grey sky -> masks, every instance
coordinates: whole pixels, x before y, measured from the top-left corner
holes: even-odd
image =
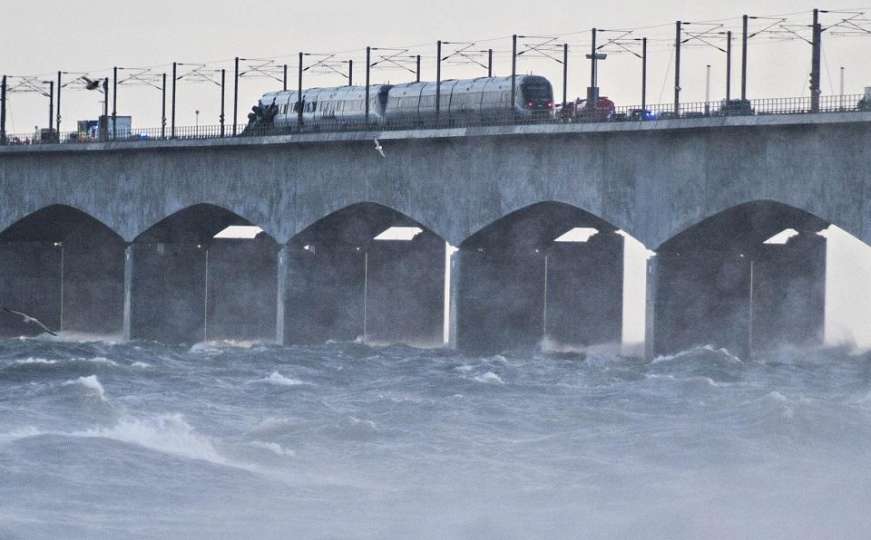
[[[10,74],[51,74],[59,69],[103,75],[110,66],[155,66],[168,72],[171,61],[208,63],[229,68],[234,55],[251,58],[278,57],[277,62],[295,65],[297,51],[327,52],[347,51],[339,57],[355,59],[357,81],[362,81],[364,46],[399,47],[418,45],[409,54],[423,54],[423,78],[434,79],[435,40],[472,41],[503,37],[478,44],[496,49],[496,73],[510,72],[510,34],[551,35],[585,32],[559,38],[571,43],[569,97],[583,94],[589,78],[589,68],[582,56],[588,52],[589,28],[636,28],[663,25],[636,31],[634,35],[666,40],[651,42],[648,102],[671,102],[673,22],[678,19],[696,22],[728,18],[723,29],[739,30],[741,13],[764,15],[808,11],[816,5],[808,1],[691,2],[668,0],[653,3],[635,0],[589,3],[558,0],[547,3],[511,0],[421,2],[389,0],[376,3],[344,1],[306,3],[267,1],[254,4],[229,0],[141,1],[95,0],[80,2],[45,0],[41,2],[7,2],[0,45],[6,53],[0,61],[0,71]],[[800,41],[777,43],[758,38],[751,43],[750,97],[806,96],[811,47]],[[865,60],[871,52],[871,38],[827,38],[824,58],[823,93],[838,93],[839,66],[847,67],[847,93],[858,93],[871,82],[871,65]],[[712,64],[713,98],[723,97],[725,81],[725,54],[712,48],[691,48],[684,52],[684,99],[692,102],[704,99],[704,65]],[[640,61],[628,54],[613,55],[600,67],[602,92],[621,104],[638,104]],[[216,87],[180,82],[177,125],[192,125],[198,108],[201,124],[217,124],[219,100]],[[145,88],[121,88],[118,113],[133,115],[135,127],[159,126],[159,92]],[[47,122],[46,98],[20,94],[12,96],[9,131],[27,132]],[[63,102],[65,127],[79,119],[95,117],[99,113],[98,95],[68,91]],[[242,80],[239,118],[241,122],[257,95],[279,83],[266,80]],[[560,87],[560,65],[548,60],[520,61],[519,70],[545,74]],[[481,68],[466,66],[446,66],[444,78],[481,75]],[[306,87],[343,84],[338,76],[306,75]],[[373,73],[375,81],[407,81],[410,74],[397,70]],[[733,90],[738,91],[739,42],[735,41]],[[810,23],[809,12],[790,19],[794,24]],[[828,15],[826,21],[834,22],[838,15]]]

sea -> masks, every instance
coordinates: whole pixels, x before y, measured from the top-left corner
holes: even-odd
[[[179,346],[111,339],[30,339],[0,340],[0,539],[737,539],[868,539],[871,527],[871,353],[849,347],[780,350],[746,360],[709,345],[648,361],[622,354],[617,346],[569,352],[518,351],[488,356],[469,356],[450,350],[335,342],[306,348],[253,343],[207,343]]]

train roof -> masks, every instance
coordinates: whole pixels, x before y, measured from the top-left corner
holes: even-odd
[[[450,91],[455,87],[470,91],[478,90],[490,85],[510,87],[511,75],[496,77],[480,77],[469,79],[447,79],[441,81],[441,92]],[[326,95],[333,98],[348,99],[362,99],[365,95],[365,86],[340,86],[336,87],[317,87],[303,89],[303,97],[310,96],[320,98]],[[436,81],[422,81],[417,82],[402,83],[394,85],[386,84],[370,85],[370,96],[376,95],[384,89],[388,89],[399,92],[404,95],[420,92],[424,95],[430,95],[435,94]],[[289,100],[298,94],[296,89],[283,91],[273,91],[263,94],[260,102],[266,102],[287,96],[283,99]],[[548,81],[545,77],[531,74],[523,75],[518,74],[516,77],[518,85],[529,79]]]

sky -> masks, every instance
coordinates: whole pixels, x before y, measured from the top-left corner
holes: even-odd
[[[155,73],[171,72],[171,61],[183,62],[180,75],[200,64],[211,74],[224,67],[232,80],[232,58],[268,59],[278,65],[289,64],[293,86],[298,52],[336,53],[335,60],[354,59],[356,81],[363,82],[365,46],[406,50],[401,56],[422,55],[423,79],[435,79],[435,42],[473,43],[471,50],[494,49],[495,73],[510,74],[511,34],[554,37],[553,44],[570,43],[568,98],[584,95],[589,79],[590,28],[635,29],[627,38],[649,37],[648,103],[672,102],[674,20],[688,21],[687,32],[715,32],[703,40],[722,48],[726,38],[715,33],[733,30],[736,36],[733,51],[733,90],[739,89],[740,15],[785,17],[789,25],[810,25],[813,2],[788,0],[712,2],[618,0],[591,4],[557,0],[544,4],[515,0],[416,2],[383,1],[376,3],[344,1],[306,3],[267,1],[256,4],[218,0],[87,1],[44,0],[39,2],[6,2],[0,32],[0,72],[12,75],[39,75],[38,80],[54,79],[58,70],[95,76],[109,76],[111,67],[152,67]],[[811,47],[801,40],[777,41],[762,33],[750,40],[748,86],[749,98],[807,96]],[[823,93],[840,93],[840,66],[845,68],[845,93],[857,94],[871,84],[871,33],[861,38],[840,35],[837,28],[826,35],[824,46]],[[682,85],[684,101],[704,101],[706,65],[711,65],[711,100],[725,95],[725,53],[698,40],[692,40],[682,53]],[[609,58],[599,65],[601,91],[620,105],[640,104],[640,59],[609,46]],[[177,84],[177,125],[218,124],[220,92],[215,84],[191,82],[189,75]],[[132,115],[135,128],[148,128],[160,125],[160,91],[128,82],[119,88],[118,114]],[[11,95],[8,132],[27,132],[47,124],[47,98],[32,93]],[[99,93],[66,89],[63,101],[64,128],[70,128],[75,120],[95,118],[101,110]],[[240,122],[261,93],[281,85],[280,81],[249,75],[240,81]],[[549,77],[560,94],[562,66],[549,58],[520,58],[517,71],[539,73]],[[403,82],[414,75],[401,68],[374,68],[372,82]],[[339,74],[306,72],[305,86],[335,86],[347,82]],[[474,64],[451,64],[444,67],[444,78],[479,76],[485,69]],[[823,14],[824,24],[835,23],[849,14]],[[751,33],[777,20],[759,19],[752,21]],[[227,84],[228,117],[232,110],[232,84]],[[852,5],[827,5],[820,8],[854,10]],[[599,41],[617,37],[620,33],[604,32]],[[541,41],[521,38],[521,48]],[[306,67],[321,57],[306,57]],[[806,34],[806,28],[789,26],[797,32]],[[122,80],[134,72],[121,70]],[[459,46],[445,46],[446,55]]]
[[[584,58],[591,46],[591,27],[609,30],[599,34],[600,43],[632,30],[624,39],[649,38],[647,103],[670,103],[674,95],[674,21],[685,20],[687,34],[711,33],[689,42],[682,52],[682,101],[703,101],[706,97],[706,66],[711,65],[711,100],[724,97],[726,55],[716,47],[725,47],[724,31],[734,31],[732,93],[739,93],[741,14],[752,14],[751,33],[773,24],[807,37],[813,7],[841,12],[822,15],[826,27],[870,8],[847,3],[820,5],[803,0],[661,1],[618,0],[593,3],[553,0],[545,4],[516,0],[444,0],[437,2],[383,0],[377,3],[342,0],[304,3],[268,0],[257,3],[221,0],[70,1],[44,0],[37,2],[6,2],[0,24],[0,74],[37,76],[35,80],[55,80],[57,70],[67,71],[66,82],[84,74],[94,78],[110,76],[112,66],[150,69],[149,74],[171,73],[171,62],[182,62],[177,90],[177,126],[217,125],[221,90],[212,82],[193,82],[191,70],[199,69],[209,77],[217,78],[216,70],[227,69],[227,116],[232,118],[232,58],[262,59],[242,62],[238,119],[241,123],[261,93],[281,87],[279,81],[251,73],[251,66],[265,62],[271,66],[290,65],[290,86],[295,84],[298,51],[308,52],[306,67],[331,54],[336,61],[353,60],[355,83],[364,81],[365,46],[392,50],[375,51],[372,82],[405,82],[414,77],[406,68],[384,69],[379,55],[422,56],[423,80],[435,79],[435,44],[438,39],[458,44],[445,45],[445,56],[469,43],[469,50],[494,49],[494,74],[510,74],[511,34],[536,37],[520,38],[521,50],[549,40],[551,44],[569,43],[568,97],[583,96],[589,83],[589,62]],[[860,298],[871,300],[867,278],[871,264],[869,247],[837,230],[831,237],[827,334],[833,340],[853,340],[871,347],[871,322]],[[811,46],[802,40],[774,40],[775,34],[760,33],[749,41],[748,98],[808,96]],[[823,37],[823,95],[839,95],[842,66],[845,94],[861,94],[871,83],[871,33],[857,38],[834,26]],[[598,66],[600,91],[620,105],[639,105],[641,61],[633,55],[609,45],[609,57]],[[160,91],[126,80],[118,92],[118,114],[132,116],[134,129],[160,126]],[[9,95],[7,132],[29,133],[48,124],[48,99],[34,92]],[[630,251],[627,272],[636,274],[629,293],[626,329],[632,340],[642,334],[643,294],[638,291],[643,275],[644,248],[637,245]],[[102,109],[99,93],[70,88],[63,90],[63,130],[73,129],[75,120],[95,119]],[[518,72],[547,75],[559,95],[562,66],[550,58],[535,58],[531,52],[518,60]],[[305,73],[304,86],[335,86],[347,83],[338,73],[313,69]],[[484,75],[484,67],[470,63],[445,63],[443,79]],[[137,72],[121,69],[121,81]],[[637,52],[635,41],[626,45]]]

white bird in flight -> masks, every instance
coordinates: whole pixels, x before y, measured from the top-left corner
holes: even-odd
[[[378,139],[374,139],[374,143],[375,145],[374,147],[376,151],[380,154],[382,158],[386,158],[383,148]]]
[[[58,334],[49,329],[46,325],[36,318],[22,312],[9,309],[8,307],[3,307],[4,311],[21,317],[24,323],[29,324],[34,324],[42,328],[46,332],[56,337]]]

